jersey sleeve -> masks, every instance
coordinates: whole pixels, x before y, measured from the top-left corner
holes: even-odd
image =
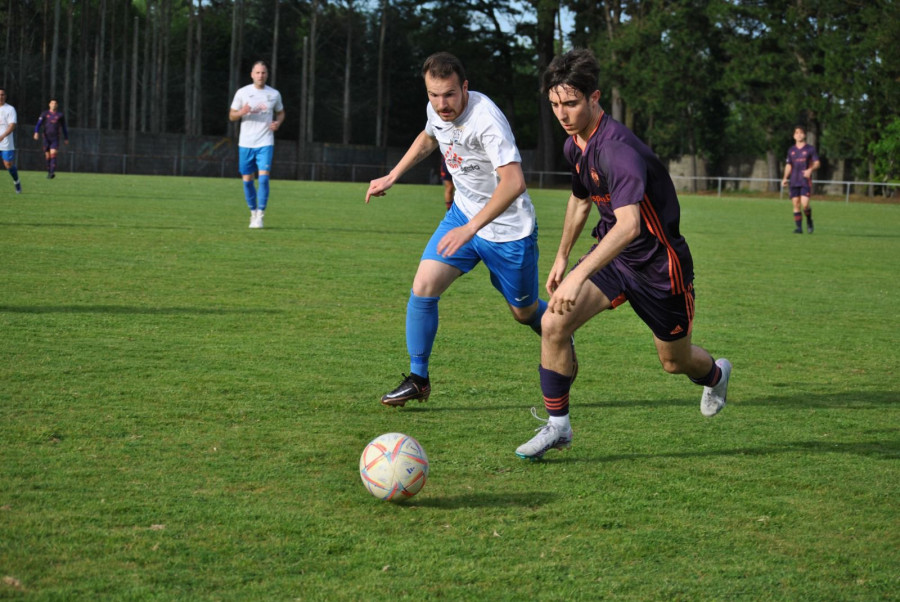
[[[42,112],[37,121],[34,129],[34,133],[37,134],[41,131],[40,130],[41,126],[46,115],[46,112]]]
[[[647,164],[636,150],[625,144],[608,144],[600,154],[598,163],[601,170],[607,179],[611,206],[613,210],[628,205],[640,203],[644,199],[647,183]]]
[[[521,157],[515,142],[514,136],[504,116],[498,111],[491,111],[485,120],[480,138],[484,150],[494,169],[513,163],[521,163]]]
[[[240,110],[243,105],[242,95],[239,89],[235,94],[235,95],[231,104],[230,108],[234,110]]]
[[[276,113],[280,112],[284,110],[282,99],[280,92],[277,92],[277,96],[275,105],[274,109]]]

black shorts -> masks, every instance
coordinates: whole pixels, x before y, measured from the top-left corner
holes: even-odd
[[[613,309],[626,301],[630,303],[634,311],[648,326],[656,337],[663,341],[674,341],[689,335],[692,329],[694,314],[694,290],[690,282],[683,293],[665,295],[663,291],[653,289],[642,283],[625,270],[619,269],[614,261],[590,277],[590,281],[611,301]]]

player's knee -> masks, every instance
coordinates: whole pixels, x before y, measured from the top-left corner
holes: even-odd
[[[543,315],[541,323],[542,335],[550,340],[567,340],[572,336],[574,329],[570,322],[569,318],[572,314],[564,314],[562,315],[546,311]]]
[[[660,360],[664,371],[670,374],[679,374],[683,373],[683,369],[680,363],[676,361],[669,359],[665,359],[661,358]]]

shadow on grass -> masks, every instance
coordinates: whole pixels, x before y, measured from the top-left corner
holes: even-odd
[[[838,409],[842,408],[860,410],[883,409],[883,406],[895,406],[900,410],[900,391],[856,391],[827,394],[808,394],[801,392],[792,395],[780,396],[764,396],[758,399],[729,401],[722,415],[762,406],[769,408],[795,409],[799,408],[818,409],[829,408]],[[532,405],[542,410],[540,401],[529,403],[499,405],[494,403],[478,403],[469,395],[462,401],[455,401],[452,393],[446,392],[438,396],[433,396],[425,403],[409,402],[400,412],[472,412],[506,410],[528,410]],[[699,387],[696,398],[669,399],[665,400],[629,400],[581,401],[589,396],[581,392],[572,402],[572,408],[587,409],[621,408],[634,409],[650,409],[658,407],[684,407],[699,411]],[[486,390],[483,396],[477,399],[492,398],[490,392]]]
[[[542,506],[558,496],[550,493],[531,492],[527,493],[511,493],[507,494],[485,493],[477,493],[431,498],[433,497],[414,498],[405,502],[404,506],[411,506],[453,510],[453,509],[487,507],[493,508],[504,507],[533,507]]]
[[[603,463],[662,458],[690,458],[744,456],[750,457],[800,453],[807,454],[813,453],[818,454],[834,453],[839,454],[849,454],[886,459],[900,459],[900,438],[893,440],[862,442],[802,441],[756,447],[742,447],[731,449],[661,453],[616,454],[600,456],[554,455],[543,458],[541,462],[550,464]]]
[[[251,314],[276,314],[285,313],[281,310],[238,308],[204,308],[182,307],[146,307],[111,305],[73,305],[51,306],[22,306],[0,305],[0,313],[45,314],[65,313],[82,314],[96,313],[101,314],[128,314],[151,315],[180,315],[184,314],[207,315]]]

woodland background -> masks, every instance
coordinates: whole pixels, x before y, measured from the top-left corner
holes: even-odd
[[[58,99],[71,127],[126,132],[131,140],[145,134],[235,135],[226,115],[235,90],[248,82],[252,63],[260,58],[270,64],[270,84],[282,92],[288,119],[278,138],[296,140],[299,149],[315,143],[404,148],[423,127],[425,96],[419,72],[424,57],[437,50],[450,50],[466,64],[471,89],[489,94],[507,114],[521,148],[534,150],[535,169],[559,169],[561,136],[539,87],[540,73],[555,53],[574,47],[591,47],[602,61],[602,104],[614,117],[626,123],[665,160],[688,156],[704,161],[711,173],[734,156],[765,157],[771,177],[779,177],[794,124],[804,124],[825,162],[862,181],[897,179],[900,150],[900,8],[894,0],[609,0],[524,0],[506,3],[471,0],[1,0],[0,23],[4,32],[0,80],[22,123],[34,123],[50,97]]]

